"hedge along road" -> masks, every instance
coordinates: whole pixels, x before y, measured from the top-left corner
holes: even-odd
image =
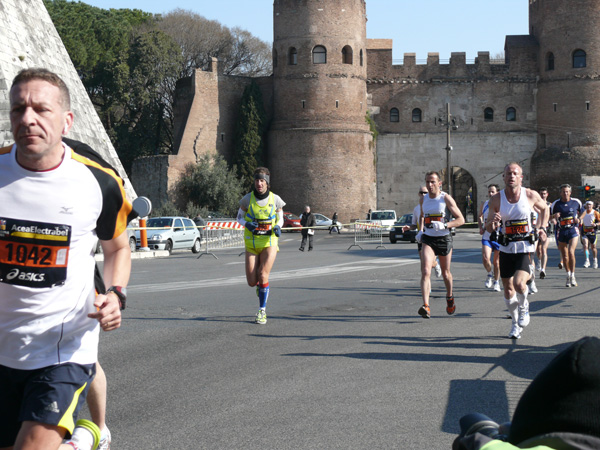
[[[519,397],[535,374],[567,343],[586,335],[597,335],[599,273],[590,269],[577,271],[578,288],[564,288],[564,272],[557,269],[558,251],[551,245],[548,277],[537,282],[539,293],[531,297],[531,323],[517,342],[506,338],[510,328],[501,294],[483,288],[485,273],[480,261],[479,234],[458,231],[452,266],[458,313],[446,316],[443,280],[433,279],[432,319],[426,320],[416,315],[421,302],[419,286],[420,270],[414,243],[385,244],[386,249],[347,250],[352,236],[317,232],[314,252],[298,252],[299,234],[284,235],[270,281],[271,293],[267,306],[268,324],[260,326],[252,323],[259,304],[254,290],[245,284],[243,258],[236,249],[218,253],[219,259],[199,258],[189,252],[176,252],[168,258],[135,260],[123,326],[116,332],[101,335],[100,360],[107,373],[109,385],[108,420],[115,448],[243,449],[376,448],[449,449],[458,429],[458,418],[472,411],[483,412],[497,421],[509,421]]]

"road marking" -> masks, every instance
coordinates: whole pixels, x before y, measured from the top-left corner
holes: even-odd
[[[358,263],[353,262],[321,267],[312,267],[300,269],[276,272],[272,272],[269,277],[270,280],[276,280],[299,279],[309,277],[317,277],[371,270],[377,266],[384,265],[388,267],[399,267],[419,263],[419,258],[415,255],[414,257],[406,258],[388,257],[371,259]],[[246,284],[246,279],[245,275],[231,277],[209,280],[187,281],[139,285],[128,285],[128,292],[160,292],[186,290],[219,286],[229,286],[233,285]],[[463,258],[481,254],[477,251],[468,251],[463,253],[461,252],[453,255],[453,259]]]

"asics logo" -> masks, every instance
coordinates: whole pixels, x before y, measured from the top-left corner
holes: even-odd
[[[6,279],[9,280],[17,279],[23,281],[43,282],[45,278],[45,275],[41,273],[27,272],[21,272],[18,268],[14,268],[6,275]]]

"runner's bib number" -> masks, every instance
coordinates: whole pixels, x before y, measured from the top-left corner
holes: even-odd
[[[528,221],[519,220],[517,221],[507,221],[505,225],[505,229],[504,234],[511,236],[516,235],[524,235],[529,233],[530,229]]]
[[[71,226],[6,218],[0,218],[0,281],[7,284],[37,288],[46,288],[62,284],[66,281],[68,260],[71,237]]]
[[[574,218],[572,217],[565,217],[560,219],[560,226],[564,228],[570,228],[573,226],[574,222]]]
[[[424,217],[424,223],[425,227],[430,228],[432,228],[432,223],[435,222],[443,222],[444,215],[442,214],[429,214]]]

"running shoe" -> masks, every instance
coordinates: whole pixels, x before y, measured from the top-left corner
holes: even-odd
[[[529,323],[530,321],[529,308],[528,302],[526,302],[527,303],[526,305],[522,307],[518,306],[518,326],[521,327],[526,327]]]
[[[528,284],[529,294],[534,294],[538,292],[538,290],[537,288],[534,280],[530,280],[532,281]]]
[[[422,305],[418,311],[418,314],[422,316],[421,317],[428,319],[430,318],[430,309],[429,305]]]
[[[495,280],[493,286],[493,290],[496,292],[501,292],[502,290],[501,286],[500,285],[499,281]]]
[[[100,442],[98,445],[97,450],[110,450],[111,439],[111,435],[109,429],[105,426],[104,432],[102,433],[101,437]]]
[[[546,275],[545,270],[541,269],[543,270],[540,270],[539,278],[541,279],[545,279]]]
[[[434,268],[436,277],[439,278],[442,276],[442,272],[440,264],[438,262]]]
[[[523,329],[519,326],[517,322],[513,321],[511,330],[508,336],[509,338],[516,339],[520,339],[521,337],[521,333]]]
[[[578,286],[578,285],[576,281],[575,275],[573,273],[571,276],[571,283],[572,287],[574,287]]]
[[[494,281],[492,273],[488,274],[485,283],[485,287],[489,289],[490,288],[492,288]]]
[[[594,259],[593,262],[593,269],[598,269],[598,263],[597,259]]]
[[[571,275],[567,275],[566,284],[565,286],[567,287],[571,287]]]
[[[590,263],[589,259],[586,259],[586,260],[583,265],[584,268],[588,268],[590,267]]]
[[[258,313],[256,314],[255,323],[260,324],[266,324],[267,322],[267,316],[265,310],[260,309]]]
[[[561,260],[558,264],[558,268],[561,269],[563,269],[563,264]]]
[[[456,306],[454,301],[454,297],[452,296],[446,298],[447,304],[446,310],[448,315],[450,315],[454,314],[456,310]]]

